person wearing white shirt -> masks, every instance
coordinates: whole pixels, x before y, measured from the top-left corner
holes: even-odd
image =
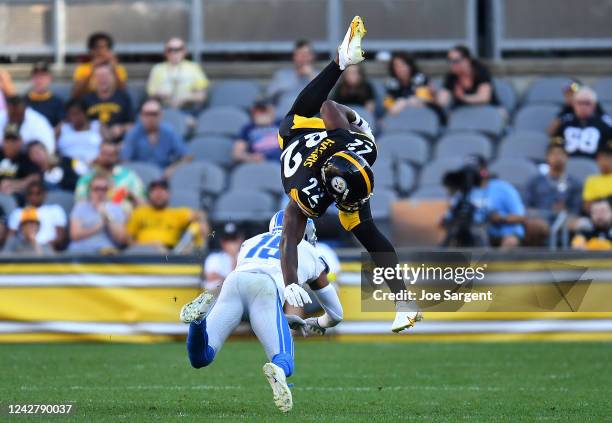
[[[39,141],[44,144],[51,155],[55,152],[55,137],[53,129],[46,118],[43,115],[31,108],[26,106],[24,99],[18,96],[14,96],[7,99],[7,109],[0,111],[0,133],[3,133],[6,125],[10,123],[19,127],[19,132],[25,144],[34,141]]]
[[[94,161],[99,152],[100,146],[103,140],[99,120],[90,121],[87,115],[87,109],[85,104],[80,100],[76,99],[69,102],[66,106],[66,122],[61,124],[60,135],[58,141],[58,149],[61,156],[79,160],[89,164]]]

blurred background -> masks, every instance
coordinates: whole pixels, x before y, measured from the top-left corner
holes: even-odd
[[[269,218],[286,204],[279,173],[278,125],[298,93],[333,56],[353,15],[361,15],[369,32],[364,44],[367,61],[346,71],[329,98],[351,106],[370,122],[377,137],[378,158],[374,167],[376,191],[371,201],[374,219],[399,248],[406,251],[457,248],[485,256],[506,283],[551,283],[567,277],[596,282],[601,289],[612,289],[612,108],[612,3],[606,0],[564,1],[526,0],[194,0],[188,1],[0,0],[0,341],[88,340],[158,341],[184,336],[184,327],[176,321],[180,307],[204,287],[217,290],[233,266],[241,240],[266,229]],[[412,338],[612,339],[612,316],[603,309],[588,313],[539,313],[429,313]],[[342,230],[334,207],[316,222],[321,249],[325,250],[346,311],[346,320],[333,334],[338,337],[385,335],[391,315],[360,311],[360,251],[351,236]]]

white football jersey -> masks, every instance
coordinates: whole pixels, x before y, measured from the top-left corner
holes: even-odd
[[[257,235],[244,241],[241,247],[237,260],[237,264],[235,271],[241,272],[262,273],[270,275],[275,281],[280,292],[282,293],[285,285],[284,283],[280,261],[280,248],[281,232],[269,232]],[[298,244],[298,283],[301,285],[309,281],[316,280],[327,267],[326,262],[311,244],[304,240]]]

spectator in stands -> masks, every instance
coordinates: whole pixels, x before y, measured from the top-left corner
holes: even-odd
[[[211,291],[220,289],[224,279],[235,268],[239,251],[245,236],[235,223],[231,222],[227,222],[222,227],[219,235],[220,251],[211,252],[207,257],[204,263],[204,288]]]
[[[547,149],[546,161],[548,165],[546,173],[538,175],[528,182],[525,197],[525,203],[529,210],[529,217],[526,222],[527,236],[531,240],[527,244],[541,245],[548,235],[550,226],[554,221],[559,212],[564,211],[569,214],[570,222],[575,222],[581,213],[581,205],[582,185],[580,181],[567,173],[566,168],[568,158],[563,141],[558,138],[552,140]]]
[[[46,189],[41,181],[34,181],[27,186],[25,197],[25,207],[16,209],[10,214],[8,223],[9,229],[9,238],[17,235],[21,221],[23,223],[24,216],[32,210],[36,212],[39,228],[35,234],[36,240],[39,245],[48,245],[55,250],[59,250],[64,247],[66,240],[66,233],[67,217],[63,208],[56,204],[44,204],[47,193]]]
[[[12,125],[16,127],[21,136],[21,138],[26,144],[33,141],[40,141],[45,145],[52,155],[55,151],[55,135],[52,127],[44,116],[30,107],[26,107],[24,97],[15,96],[7,98],[7,111],[0,111],[0,131],[4,132],[6,125]]]
[[[403,52],[394,53],[389,63],[388,73],[390,77],[386,85],[386,96],[384,101],[384,105],[388,113],[392,115],[397,115],[407,107],[419,107],[432,104],[433,100],[432,92],[428,84],[428,78],[420,71],[414,58]]]
[[[295,45],[293,52],[293,68],[280,69],[275,72],[268,87],[268,96],[276,100],[285,93],[296,93],[309,83],[315,77],[315,71],[313,67],[313,63],[315,56],[309,41],[305,40],[298,40]]]
[[[202,247],[209,231],[202,213],[185,207],[168,207],[170,195],[167,180],[152,181],[148,188],[148,203],[137,207],[130,217],[127,226],[131,247],[151,247],[160,252],[172,251],[187,234],[193,247]]]
[[[457,171],[447,173],[444,177],[444,185],[451,189],[453,200],[449,211],[443,220],[449,232],[449,236],[453,237],[457,235],[452,232],[467,219],[466,223],[478,230],[485,226],[489,241],[480,239],[477,243],[469,245],[465,244],[461,246],[483,246],[488,244],[506,249],[518,247],[525,234],[523,226],[525,219],[525,208],[518,192],[510,183],[497,178],[489,173],[487,163],[483,156],[474,155],[467,158],[465,167]],[[446,245],[454,245],[452,241]],[[474,229],[473,234],[479,232]]]
[[[77,159],[73,159],[63,156],[58,157],[50,155],[43,143],[36,141],[27,145],[26,152],[30,161],[36,165],[41,173],[41,178],[44,185],[47,190],[62,190],[74,192],[78,178],[88,172],[89,168],[88,164]]]
[[[183,40],[175,37],[167,41],[165,48],[166,61],[155,65],[150,73],[147,85],[148,96],[160,98],[164,106],[194,112],[200,111],[206,101],[209,82],[201,67],[196,63],[186,59],[187,52]]]
[[[606,115],[601,115],[597,113],[597,95],[591,88],[584,86],[577,90],[573,97],[573,112],[564,114],[560,119],[560,125],[555,134],[555,136],[564,138],[566,150],[570,156],[579,156],[591,158],[595,158],[601,143],[605,143],[607,140],[612,139],[612,119]]]
[[[576,249],[599,250],[608,250],[612,249],[612,208],[609,201],[603,199],[594,201],[590,205],[590,220],[587,225],[584,225],[572,240],[572,247]]]
[[[586,211],[590,210],[590,203],[599,199],[612,199],[612,139],[610,139],[600,146],[600,150],[596,157],[596,161],[599,168],[600,174],[590,176],[586,179],[582,196],[584,209]]]
[[[119,146],[106,140],[101,146],[99,154],[93,165],[93,169],[78,180],[75,195],[76,202],[87,200],[92,180],[95,175],[108,177],[112,184],[108,190],[108,194],[113,203],[121,205],[127,213],[134,207],[144,202],[145,197],[142,181],[134,171],[119,165]]]
[[[449,108],[454,108],[465,105],[498,105],[499,103],[494,88],[493,82],[489,71],[486,66],[472,56],[468,48],[462,45],[458,45],[449,50],[447,54],[450,71],[445,75],[442,86],[437,95],[437,104],[444,109]]]
[[[14,85],[11,76],[9,72],[5,70],[0,70],[0,111],[6,110],[6,99],[15,95],[16,93]]]
[[[28,158],[27,154],[23,152],[23,142],[20,135],[15,127],[8,126],[5,131],[2,146],[0,153],[0,192],[11,195],[21,193],[29,183],[37,179],[39,176],[40,169]]]
[[[563,88],[564,102],[560,110],[547,129],[547,131],[550,136],[554,136],[557,132],[561,124],[561,120],[564,115],[573,113],[573,104],[574,94],[582,87],[582,83],[578,79],[573,79]],[[596,113],[601,116],[605,113],[599,101],[596,106]]]
[[[124,67],[120,65],[117,58],[112,50],[114,42],[112,38],[109,34],[101,32],[97,32],[90,35],[87,42],[87,47],[89,51],[89,61],[80,64],[75,68],[73,76],[74,83],[73,90],[73,97],[78,97],[88,92],[92,92],[96,90],[97,81],[94,75],[94,70],[98,65],[107,64],[114,77],[118,90],[124,90],[127,79],[127,72]]]
[[[66,121],[60,125],[60,133],[58,141],[58,149],[60,156],[77,160],[88,164],[92,163],[97,156],[103,139],[101,126],[99,121],[95,120],[91,121],[87,115],[87,107],[83,101],[79,99],[72,99],[66,105]]]
[[[64,101],[51,91],[52,75],[46,62],[38,62],[33,65],[31,73],[31,88],[26,97],[26,101],[27,105],[44,116],[53,128],[57,128],[64,117]]]
[[[0,204],[0,251],[4,246],[7,234],[7,218],[6,213],[3,207]]]
[[[246,125],[242,128],[240,138],[234,143],[233,156],[234,160],[238,162],[261,162],[267,160],[279,162],[281,153],[277,137],[280,121],[276,119],[275,113],[275,109],[271,103],[266,100],[258,100],[253,106],[251,110],[251,122]]]
[[[17,227],[13,235],[8,240],[5,247],[5,252],[20,254],[22,253],[40,255],[52,253],[52,249],[49,244],[40,242],[38,235],[40,233],[41,223],[36,208],[30,207],[26,207],[19,215],[19,219]]]
[[[342,74],[338,84],[331,94],[331,98],[335,101],[347,105],[357,105],[363,107],[373,114],[375,113],[376,103],[374,90],[371,83],[366,76],[364,68],[361,64],[354,66],[349,66]]]
[[[96,90],[87,94],[83,97],[83,101],[87,109],[87,114],[90,119],[100,121],[104,126],[104,130],[109,132],[104,134],[105,138],[109,138],[115,141],[120,141],[127,130],[131,127],[133,120],[132,104],[129,95],[124,91],[117,88],[115,76],[110,65],[106,64],[99,64],[93,70],[93,77],[96,82]]]
[[[144,102],[141,108],[139,121],[126,135],[123,144],[121,155],[122,161],[139,161],[152,163],[165,170],[165,176],[169,178],[176,166],[190,159],[186,154],[186,146],[182,137],[177,134],[172,126],[162,121],[162,107],[160,101],[154,98],[150,98]]]
[[[81,253],[113,253],[126,244],[127,240],[127,234],[125,229],[126,215],[122,207],[115,201],[108,201],[111,185],[111,180],[107,175],[97,174],[91,177],[91,183],[88,188],[87,199],[76,204],[70,215],[70,241],[69,250]]]

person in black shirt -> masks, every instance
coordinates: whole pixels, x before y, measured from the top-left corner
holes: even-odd
[[[40,170],[28,157],[22,150],[23,146],[23,142],[15,127],[8,126],[5,132],[0,153],[0,192],[7,194],[20,194],[28,184],[38,178]]]
[[[62,156],[57,159],[53,156],[50,156],[44,144],[35,141],[27,145],[26,149],[28,157],[33,163],[37,165],[41,172],[41,178],[46,189],[50,191],[58,189],[68,191],[74,191],[79,177],[87,173],[90,169],[89,165],[81,160]]]
[[[580,156],[594,159],[601,145],[605,141],[612,139],[612,119],[606,115],[599,115],[596,111],[597,97],[595,92],[588,87],[582,87],[574,94],[573,101],[573,111],[562,116],[560,120],[560,125],[554,136],[563,138],[565,142],[565,149],[570,156]]]
[[[31,81],[32,87],[26,97],[26,104],[33,109],[45,116],[51,125],[55,128],[60,124],[64,117],[64,104],[63,100],[53,93],[50,88],[52,81],[52,76],[49,70],[47,63],[43,62],[38,62],[34,64],[31,73]]]
[[[608,250],[612,249],[612,208],[608,200],[602,199],[592,203],[590,207],[590,221],[578,233],[572,240],[572,247],[577,249],[600,250]]]
[[[338,84],[332,93],[330,98],[339,103],[351,105],[358,105],[367,109],[370,113],[374,113],[376,104],[373,87],[367,78],[363,67],[359,65],[355,65],[347,68],[342,75]]]
[[[410,56],[403,52],[398,52],[393,55],[389,63],[388,73],[390,77],[386,84],[386,96],[384,102],[385,108],[389,114],[395,115],[401,112],[407,106],[420,107],[426,103],[430,105],[433,101],[432,93],[428,83],[428,79],[426,75],[421,72],[415,60]]]
[[[494,88],[491,76],[489,70],[480,62],[471,56],[471,54],[467,47],[459,45],[454,47],[448,51],[447,57],[450,68],[450,72],[445,75],[442,87],[438,93],[437,98],[437,102],[440,107],[445,108],[449,107],[453,108],[465,105],[498,105],[499,103]]]
[[[573,102],[574,94],[584,85],[577,79],[571,79],[569,83],[563,88],[564,102],[561,107],[561,108],[547,129],[548,134],[552,136],[556,134],[561,123],[561,119],[564,115],[573,113]],[[605,114],[604,110],[599,102],[596,103],[595,114],[601,115]]]
[[[105,137],[117,141],[121,140],[126,131],[131,127],[134,119],[130,97],[123,91],[116,88],[115,76],[110,65],[106,64],[102,64],[95,67],[93,76],[96,83],[96,91],[89,93],[82,98],[87,108],[87,114],[91,119],[100,121],[108,132]]]

